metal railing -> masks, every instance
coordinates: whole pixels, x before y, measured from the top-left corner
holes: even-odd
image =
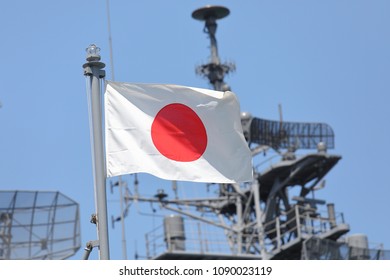
[[[336,220],[333,220],[326,216],[316,211],[315,209],[304,206],[296,205],[273,220],[265,224],[264,224],[266,240],[266,246],[269,251],[280,250],[282,246],[287,247],[289,243],[292,243],[303,238],[308,238],[311,236],[318,236],[327,233],[338,225],[345,223],[343,213],[336,213]]]
[[[230,245],[225,230],[202,222],[189,219],[185,219],[185,231],[182,236],[185,236],[185,240],[180,241],[185,242],[185,252],[204,254],[236,254]],[[164,234],[163,224],[145,234],[146,248],[146,257],[149,259],[153,258],[163,253],[183,251],[177,249],[178,247],[174,243],[179,241],[170,237],[168,232]],[[235,241],[230,242],[234,243]]]
[[[258,228],[255,224],[245,227],[237,233],[237,229],[231,231],[198,221],[191,219],[185,219],[185,231],[182,235],[186,238],[180,241],[174,238],[170,238],[169,233],[164,233],[164,228],[162,225],[145,234],[146,248],[146,256],[148,259],[153,258],[163,253],[168,253],[181,251],[186,253],[207,254],[251,255],[259,254],[260,250]],[[344,224],[344,218],[341,213],[336,215],[336,222],[310,208],[296,205],[273,220],[263,225],[266,251],[271,255],[281,249],[287,247],[294,242],[327,233],[339,224]],[[183,242],[183,246],[177,246],[175,242]]]

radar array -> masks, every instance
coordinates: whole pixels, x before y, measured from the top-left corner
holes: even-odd
[[[59,192],[41,191],[0,191],[0,259],[15,260],[42,260],[47,259],[51,260],[66,259],[74,255],[80,247],[80,234],[79,205],[73,200]]]

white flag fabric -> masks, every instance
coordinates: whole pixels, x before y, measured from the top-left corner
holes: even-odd
[[[231,92],[222,92],[176,85],[148,84],[136,84],[107,81],[104,98],[105,116],[106,167],[108,177],[136,173],[148,173],[163,179],[172,180],[217,183],[231,183],[252,181],[252,159],[250,151],[242,132],[239,104],[235,95]]]

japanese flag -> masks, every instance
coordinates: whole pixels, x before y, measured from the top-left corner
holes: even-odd
[[[105,110],[105,126],[106,168],[108,177],[134,173],[148,173],[163,179],[185,181],[219,183],[229,183],[252,181],[252,161],[251,154],[242,132],[238,100],[232,92],[222,92],[176,85],[148,84],[135,84],[116,82],[107,82],[104,98]]]

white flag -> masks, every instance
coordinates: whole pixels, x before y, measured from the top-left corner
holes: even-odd
[[[174,85],[148,84],[135,84],[116,82],[107,82],[105,96],[105,129],[107,177],[135,173],[148,173],[163,179],[185,181],[219,183],[230,183],[252,181],[252,160],[250,151],[242,132],[239,106],[236,96],[231,92],[224,92]]]

